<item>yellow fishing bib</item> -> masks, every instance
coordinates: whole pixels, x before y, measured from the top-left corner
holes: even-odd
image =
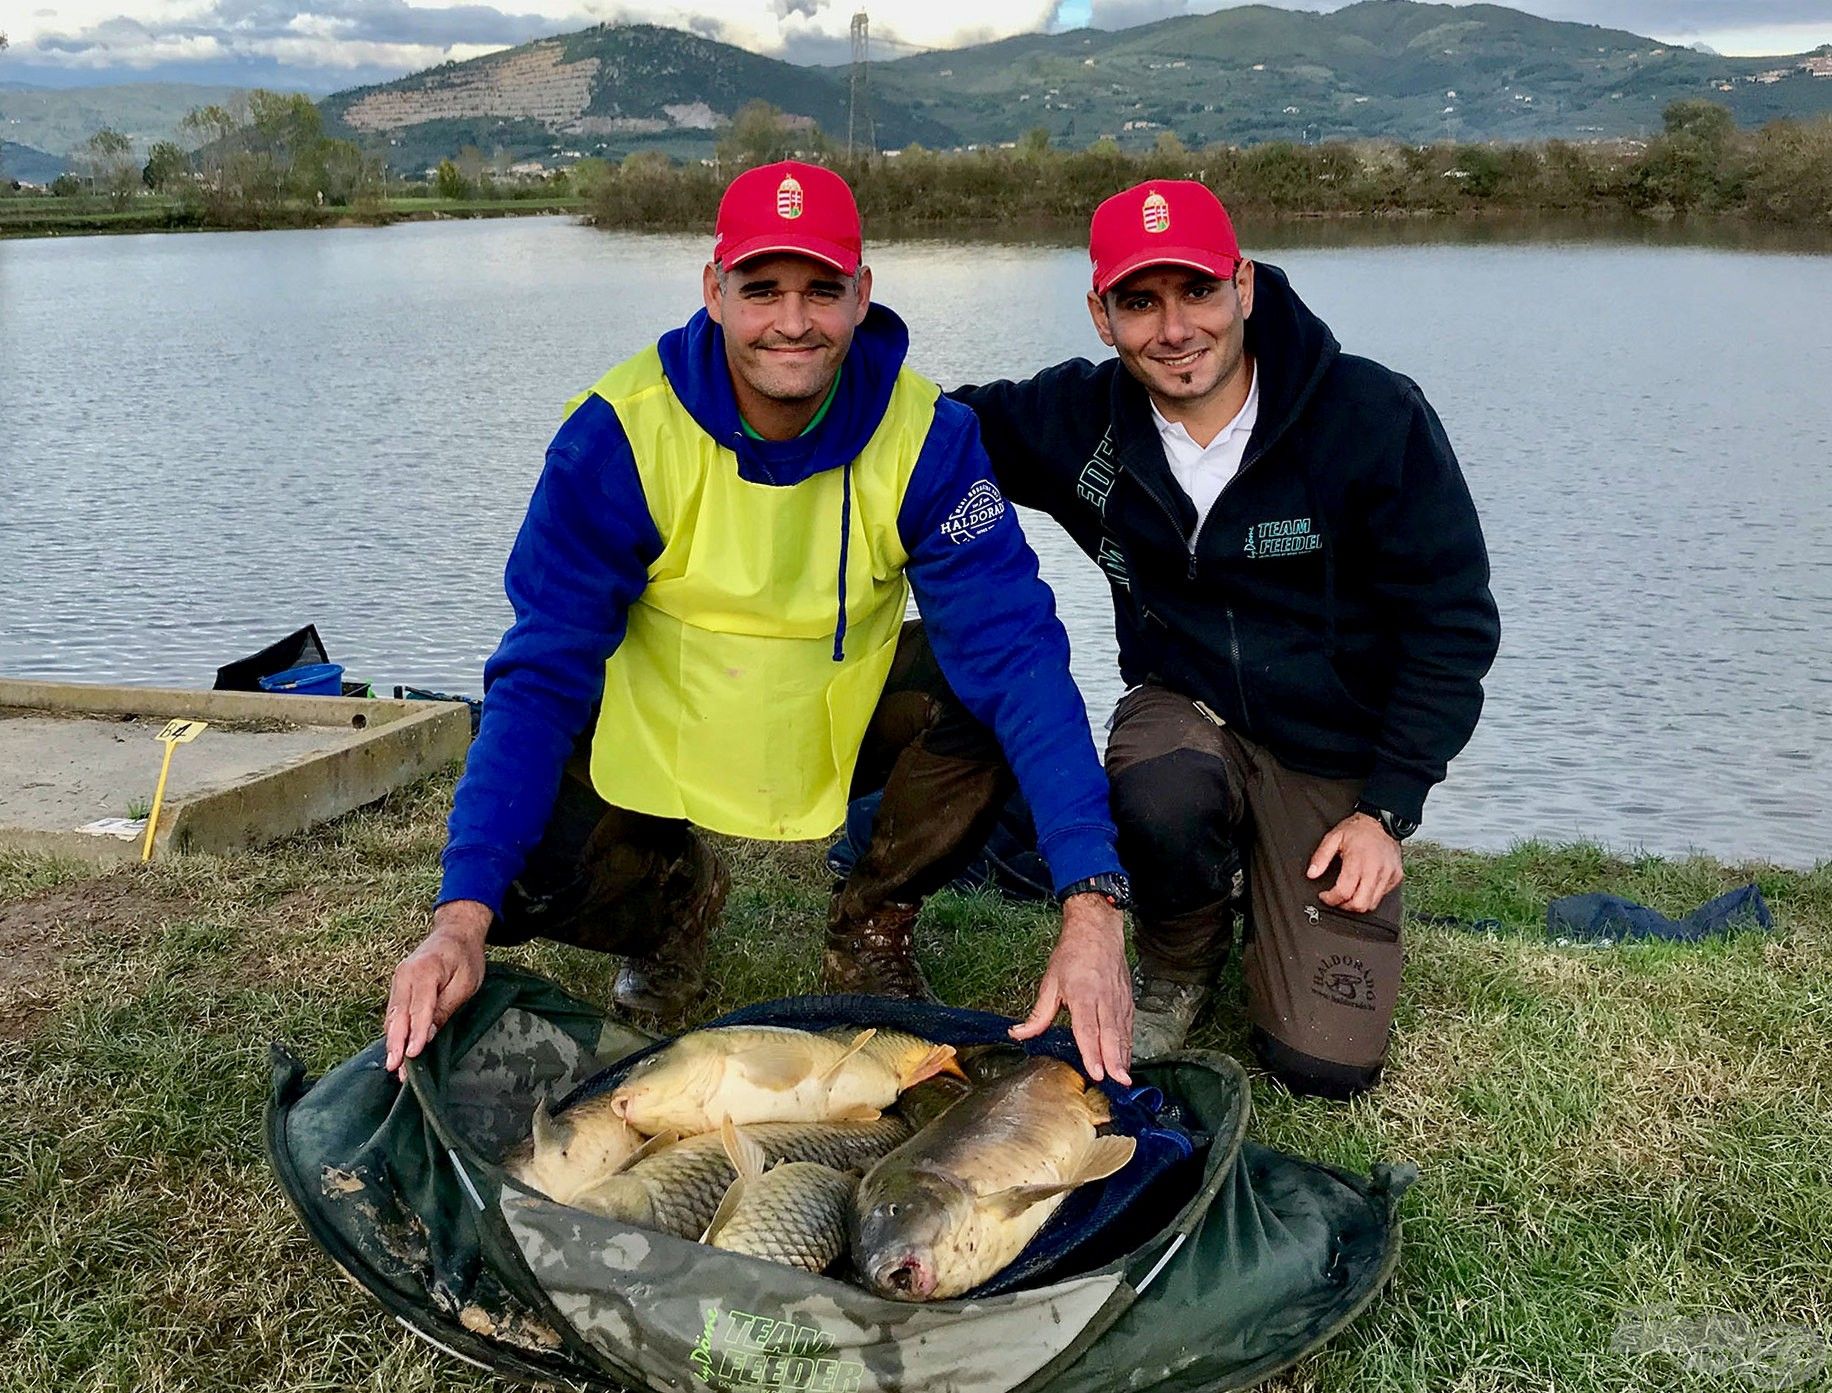
[[[778,841],[824,837],[841,823],[859,747],[884,686],[906,608],[905,553],[896,524],[904,495],[933,417],[939,388],[909,370],[901,371],[881,424],[851,467],[843,660],[834,660],[845,471],[835,467],[789,487],[752,483],[739,477],[736,455],[707,436],[677,399],[653,347],[611,370],[592,390],[614,408],[631,446],[648,508],[664,546],[628,616],[627,636],[606,665],[603,700],[590,755],[594,787],[608,803],[730,834]]]

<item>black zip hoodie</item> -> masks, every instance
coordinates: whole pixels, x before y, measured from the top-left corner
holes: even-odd
[[[1014,502],[1048,512],[1103,569],[1113,589],[1122,679],[1163,685],[1202,702],[1294,769],[1330,777],[1362,778],[1367,801],[1413,820],[1475,728],[1500,631],[1484,540],[1471,498],[1441,424],[1414,382],[1369,360],[1343,354],[1327,326],[1302,303],[1281,271],[1261,263],[1245,341],[1259,379],[1259,413],[1239,474],[1222,491],[1192,545],[1196,511],[1168,469],[1146,391],[1116,360],[1065,362],[1027,380],[963,387],[950,394],[975,410],[1002,489]]]

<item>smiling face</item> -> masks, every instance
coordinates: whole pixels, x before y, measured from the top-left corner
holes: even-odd
[[[731,269],[709,264],[703,274],[703,297],[709,316],[724,329],[725,350],[740,408],[750,425],[766,436],[793,435],[811,418],[825,397],[869,307],[871,280],[868,267],[853,278],[808,257],[783,254],[758,257]]]
[[[1244,399],[1247,379],[1244,338],[1253,298],[1253,263],[1241,261],[1232,284],[1195,269],[1168,265],[1142,269],[1101,295],[1089,294],[1089,309],[1100,338],[1115,349],[1123,365],[1148,391],[1166,413],[1175,417],[1236,393]]]

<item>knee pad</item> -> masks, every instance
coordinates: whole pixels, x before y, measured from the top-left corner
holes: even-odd
[[[1220,759],[1206,752],[1185,749],[1144,761],[1110,775],[1110,805],[1119,835],[1119,856],[1132,880],[1142,913],[1161,918],[1175,917],[1227,898],[1240,860],[1234,844],[1226,769]]]
[[[1256,1026],[1251,1032],[1251,1043],[1255,1055],[1264,1067],[1294,1095],[1346,1101],[1369,1091],[1379,1083],[1385,1061],[1368,1066],[1348,1065],[1322,1059],[1297,1050],[1277,1040]]]

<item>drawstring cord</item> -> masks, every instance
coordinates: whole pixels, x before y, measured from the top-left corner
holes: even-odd
[[[848,459],[843,468],[843,493],[837,589],[838,609],[833,654],[833,662],[840,663],[844,661],[844,640],[847,624],[846,590],[850,533],[852,460]]]

